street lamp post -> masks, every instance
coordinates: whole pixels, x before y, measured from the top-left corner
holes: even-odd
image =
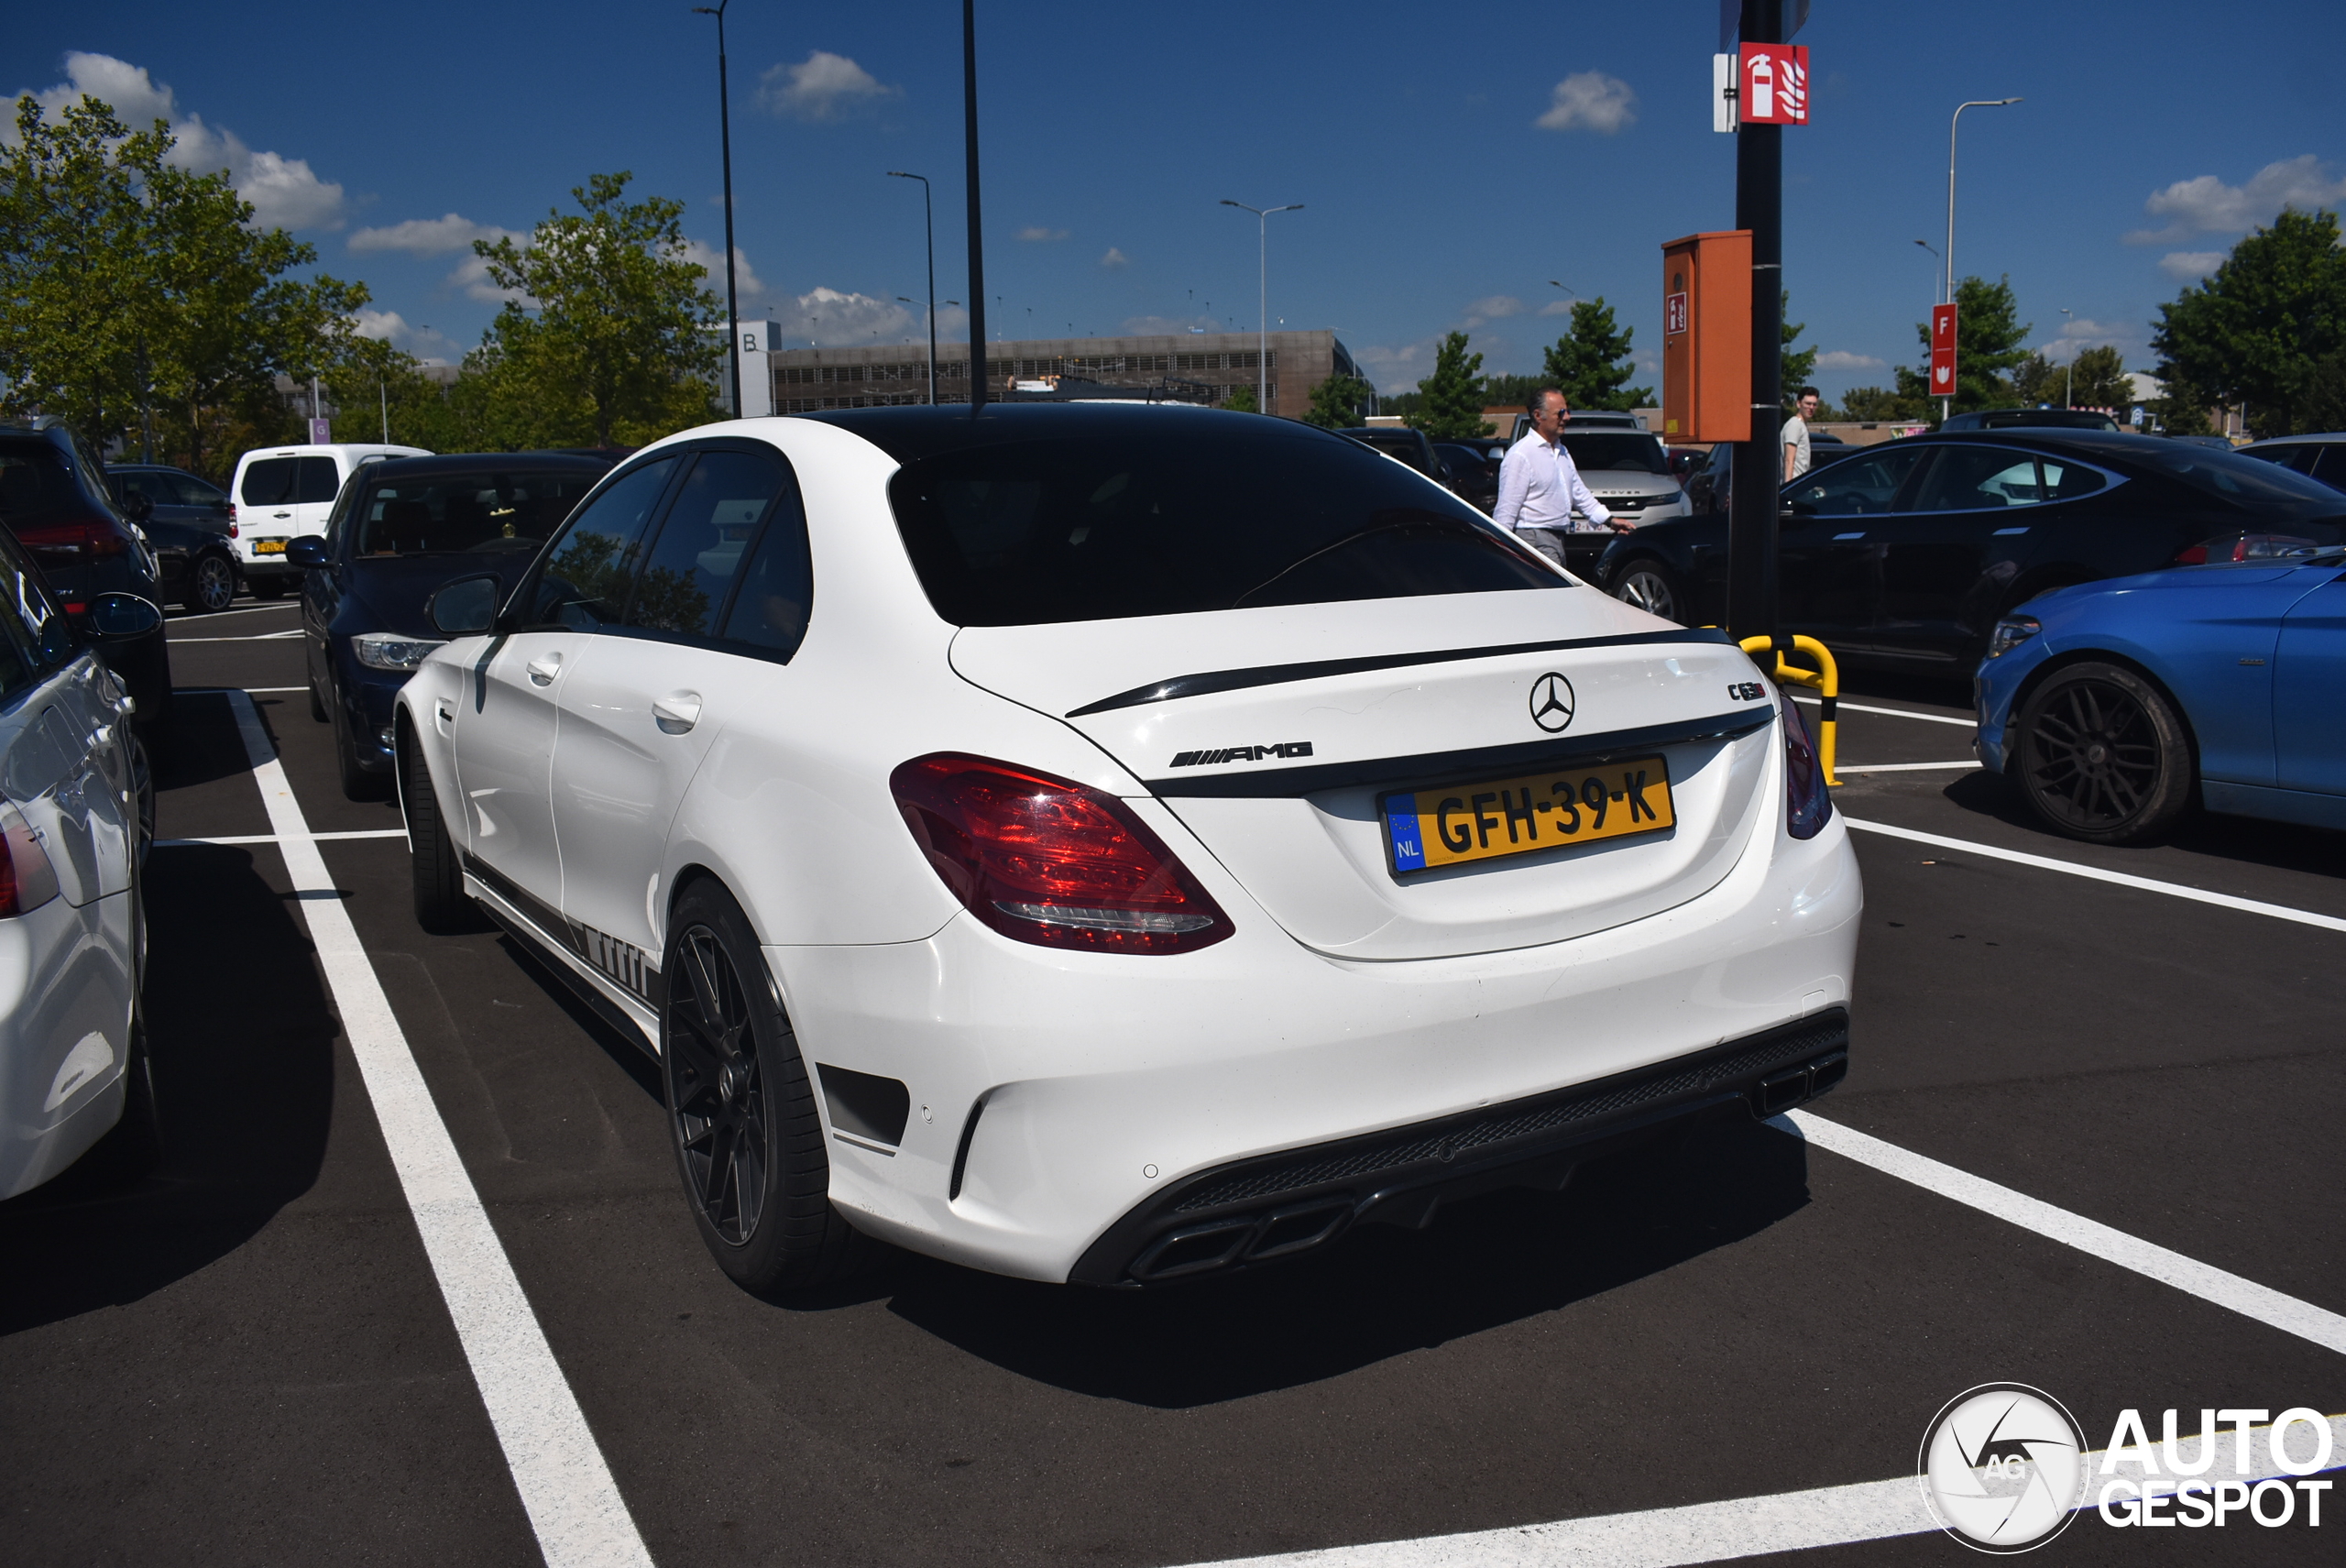
[[[725,10],[730,0],[723,0],[715,7],[701,5],[693,7],[695,14],[711,15],[717,18],[719,48],[720,136],[724,204],[728,317],[726,325],[732,414],[737,418],[744,417],[740,381],[740,353],[739,338],[732,194],[730,184],[729,150],[729,110],[728,102],[727,60],[724,28]]]
[[[1946,281],[1944,302],[1953,304],[1956,299],[1953,258],[1956,204],[1957,132],[1961,113],[1972,106],[2001,106],[2023,101],[2018,96],[2001,100],[1968,101],[1958,105],[1951,117],[1946,232],[1945,254]],[[1951,411],[1952,391],[1942,400],[1942,423]]]
[[[927,381],[929,405],[937,404],[937,346],[935,315],[936,305],[934,267],[933,216],[930,205],[930,184],[926,176],[902,171],[887,171],[889,176],[920,181],[924,189],[925,233],[926,236],[929,347]]]
[[[2071,343],[2069,355],[2066,368],[2064,406],[2065,410],[2073,406],[2074,387],[2074,360],[2076,354],[2075,345]],[[2064,338],[2066,339],[2066,327],[2073,313],[2070,308],[2060,308],[2060,313],[2065,318]]]
[[[1302,209],[1304,203],[1294,203],[1265,209],[1224,198],[1221,203],[1255,214],[1258,217],[1258,393],[1257,412],[1267,414],[1267,388],[1266,224],[1268,215],[1276,212]]]

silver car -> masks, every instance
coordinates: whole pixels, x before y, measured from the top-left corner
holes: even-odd
[[[75,628],[5,531],[0,529],[0,589],[9,603],[0,614],[0,1199],[22,1192],[61,1172],[130,1113],[150,1135],[153,1105],[137,1003],[145,937],[139,879],[144,850],[151,837],[151,784],[128,722],[132,703],[98,655],[108,641],[152,633],[162,619],[153,603],[128,594],[99,595]]]

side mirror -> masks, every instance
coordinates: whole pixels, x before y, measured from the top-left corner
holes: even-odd
[[[304,535],[294,538],[287,543],[285,558],[289,564],[307,568],[323,568],[329,564],[325,540],[320,535]]]
[[[143,523],[150,519],[154,510],[154,503],[151,498],[135,489],[126,489],[121,504],[121,510],[135,522]]]
[[[435,628],[445,636],[455,637],[486,633],[492,630],[501,583],[493,573],[455,579],[437,589],[427,602],[426,614]]]
[[[139,596],[122,592],[103,593],[91,601],[86,623],[92,635],[100,641],[119,641],[134,640],[152,632],[164,622],[163,612],[156,604]]]

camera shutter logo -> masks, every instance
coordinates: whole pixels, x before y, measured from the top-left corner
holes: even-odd
[[[2009,1554],[2028,1551],[2055,1537],[2074,1517],[2088,1483],[2082,1432],[2066,1409],[2045,1391],[2019,1384],[1990,1384],[1968,1389],[1944,1407],[1926,1430],[1918,1458],[1918,1475],[1932,1516],[1946,1532],[1967,1546],[1990,1554]]]
[[[1533,683],[1529,698],[1529,707],[1533,722],[1545,732],[1559,733],[1573,722],[1575,706],[1575,695],[1569,680],[1561,674],[1551,672],[1540,674]]]

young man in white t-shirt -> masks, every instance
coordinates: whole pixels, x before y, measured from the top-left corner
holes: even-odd
[[[1821,395],[1814,387],[1803,387],[1799,395],[1796,413],[1783,423],[1781,436],[1783,450],[1783,481],[1788,483],[1801,477],[1812,467],[1812,452],[1808,421],[1814,417],[1821,404]]]

